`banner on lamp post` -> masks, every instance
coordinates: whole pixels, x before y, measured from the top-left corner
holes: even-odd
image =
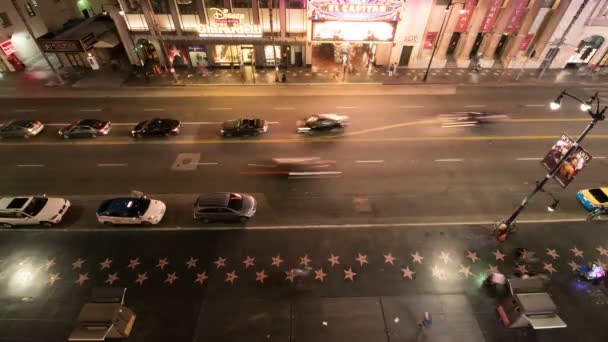
[[[571,182],[580,171],[582,171],[591,160],[592,156],[580,146],[576,146],[575,150],[570,155],[563,163],[553,178],[564,188]],[[573,139],[565,133],[563,133],[559,140],[553,145],[551,149],[542,160],[542,163],[546,170],[548,172],[553,169],[566,154],[574,143]]]
[[[483,21],[479,31],[483,33],[491,32],[492,29],[497,19],[503,0],[489,0],[491,1],[487,11],[485,19]]]
[[[520,47],[520,51],[527,51],[528,48],[534,36],[534,34],[530,33],[526,35],[526,36],[521,43]]]
[[[478,0],[466,0],[463,8],[463,12],[459,14],[458,20],[454,30],[454,32],[466,32],[475,7]]]
[[[513,9],[510,15],[505,28],[504,33],[513,33],[517,31],[520,27],[522,23],[525,14],[527,10],[527,7],[529,0],[515,0],[515,5],[514,3]]]

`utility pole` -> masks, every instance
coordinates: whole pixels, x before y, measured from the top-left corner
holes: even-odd
[[[26,18],[22,12],[21,7],[17,2],[17,0],[11,0],[14,7],[25,26],[29,34],[32,38],[43,57],[52,71],[57,80],[60,86],[65,83],[63,79],[46,55],[37,39],[32,30]]]
[[[557,50],[555,53],[551,54],[545,62],[544,60],[544,65],[539,74],[538,78],[541,79],[544,75],[547,70],[548,69],[559,52],[560,48],[564,43],[567,35],[578,18],[586,6],[589,0],[583,0],[583,1],[579,8],[562,35],[555,45]]]
[[[271,35],[271,42],[272,46],[274,63],[273,64],[275,67],[275,82],[279,82],[279,67],[277,63],[275,44],[274,35],[274,31],[273,26],[274,28],[273,19],[273,4],[274,0],[268,0],[269,8],[269,16]]]

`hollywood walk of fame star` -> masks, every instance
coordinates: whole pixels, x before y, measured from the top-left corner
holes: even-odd
[[[162,270],[164,271],[164,268],[169,264],[168,259],[168,258],[164,257],[166,258],[159,258],[156,267],[158,267]]]
[[[570,266],[572,271],[574,272],[579,270],[580,266],[580,265],[573,261],[571,261],[567,264]]]
[[[448,253],[442,251],[440,254],[441,254],[439,258],[443,260],[444,264],[448,264],[447,263],[452,260],[451,259],[449,255],[449,251]]]
[[[59,271],[58,273],[52,274],[49,277],[48,281],[47,281],[50,286],[53,286],[56,281],[61,279]]]
[[[546,254],[552,257],[553,259],[554,260],[558,258],[559,256],[559,254],[555,251],[557,250],[553,249],[547,248],[547,250]]]
[[[608,249],[606,249],[601,246],[597,247],[596,249],[602,257],[603,256],[608,256]]]
[[[479,260],[481,259],[478,257],[476,252],[468,251],[467,250],[467,255],[466,257],[470,259],[472,263],[474,263]]]
[[[336,256],[332,254],[328,260],[331,264],[332,267],[336,265],[336,264],[340,264],[339,257],[340,256]]]
[[[348,267],[350,268],[348,270],[344,270],[344,280],[347,280],[354,281],[354,276],[355,276],[358,274],[354,272],[353,273],[352,268]]]
[[[174,273],[169,273],[168,272],[167,277],[164,281],[165,283],[169,283],[169,285],[171,285],[180,277],[176,276],[176,272],[172,272]]]
[[[87,260],[79,258],[77,260],[72,263],[72,270],[78,269],[82,269],[82,267],[83,263]]]
[[[296,276],[296,273],[294,269],[289,270],[291,271],[286,271],[285,274],[286,275],[285,280],[287,280],[293,283]]]
[[[362,266],[369,263],[367,259],[367,255],[363,255],[359,253],[358,252],[358,257],[354,259],[359,262],[360,266]]]
[[[521,258],[526,259],[533,256],[536,253],[526,250],[528,249],[523,249],[521,252]]]
[[[223,267],[227,266],[225,264],[227,260],[226,258],[222,258],[221,256],[213,263],[216,265],[216,269],[220,269],[218,268]]]
[[[198,283],[202,285],[208,277],[206,274],[206,271],[201,272],[203,273],[197,273],[196,275],[196,279],[193,281],[196,283]]]
[[[281,259],[280,254],[275,257],[272,257],[272,261],[271,266],[276,266],[278,269],[280,266],[280,264],[284,262],[282,259]]]
[[[413,262],[416,263],[422,264],[422,260],[425,258],[419,254],[417,250],[414,254],[411,254],[412,258],[413,258]]]
[[[142,286],[144,282],[148,279],[147,272],[145,272],[137,275],[137,280],[136,278],[135,283],[140,284],[138,285]]]
[[[528,273],[527,269],[525,264],[518,264],[516,267],[516,271],[521,274],[525,274]]]
[[[120,279],[119,278],[117,275],[117,272],[114,273],[110,274],[108,274],[108,278],[105,281],[105,283],[108,283],[109,285],[113,285],[114,282]]]
[[[232,286],[234,283],[234,282],[238,277],[238,275],[236,275],[236,271],[234,269],[232,272],[226,273],[226,277],[225,282],[229,282]]]
[[[324,282],[324,278],[328,275],[324,272],[323,268],[321,268],[319,269],[314,271],[315,273],[315,280],[319,280],[320,282]]]
[[[106,258],[104,261],[99,263],[100,265],[100,270],[109,269],[111,265],[112,261],[112,259]]]
[[[264,283],[264,280],[269,277],[269,276],[265,274],[265,270],[260,271],[262,272],[256,272],[256,282]]]
[[[602,262],[602,261],[598,259],[594,261],[594,263],[602,268],[602,269],[607,270],[608,270],[608,266],[607,264]]]
[[[308,267],[309,263],[313,261],[308,257],[307,253],[305,256],[298,258],[300,259],[300,263],[299,264],[305,267]]]
[[[579,257],[583,258],[584,256],[583,257],[584,252],[581,250],[579,250],[575,245],[574,248],[570,249],[574,255],[574,257]]]
[[[55,258],[53,258],[48,260],[47,259],[46,266],[46,270],[48,270],[56,264]]]
[[[544,265],[543,268],[544,269],[551,274],[557,271],[552,264],[553,263],[545,263],[543,262]]]
[[[499,260],[504,262],[504,257],[505,259],[506,254],[500,253],[502,252],[498,249],[494,252],[491,253],[494,254],[496,262],[497,261]]]
[[[77,283],[81,286],[88,280],[91,279],[88,276],[89,272],[83,274],[79,274],[79,278],[74,282]]]
[[[469,276],[473,274],[472,273],[469,266],[464,266],[461,264],[460,263],[460,268],[459,273],[463,273],[464,277],[468,279]]]
[[[488,270],[488,272],[493,273],[500,273],[499,268],[498,270],[498,266],[493,265],[489,265]]]
[[[127,267],[132,270],[135,270],[136,267],[141,264],[139,261],[139,257],[137,257],[133,259],[129,259],[129,263]]]
[[[252,267],[255,265],[254,262],[255,258],[253,257],[247,256],[245,260],[242,261],[245,267],[245,269],[249,269],[247,268]]]
[[[414,276],[416,272],[411,270],[408,265],[406,268],[401,268],[402,273],[402,277],[403,279],[407,278],[411,280],[413,280],[413,276]]]
[[[383,255],[385,259],[384,263],[389,263],[394,266],[394,262],[396,259],[396,258],[392,256],[391,252],[389,252],[389,253],[385,255],[383,253]]]
[[[191,256],[188,261],[185,262],[185,264],[187,267],[187,269],[196,268],[198,260],[200,259],[196,258],[195,258]]]
[[[445,271],[439,268],[435,265],[431,268],[432,273],[432,277],[433,276],[441,280],[445,280],[447,277]]]

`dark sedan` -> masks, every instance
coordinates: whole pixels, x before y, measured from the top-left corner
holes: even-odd
[[[343,115],[333,114],[320,114],[318,115],[314,115],[310,117],[305,120],[301,120],[297,122],[297,132],[306,134],[323,133],[341,133],[348,124],[348,117]]]
[[[11,120],[0,126],[0,138],[29,138],[37,135],[44,129],[44,125],[41,122],[33,120]]]
[[[108,121],[103,121],[95,119],[82,119],[84,120],[79,120],[60,129],[58,134],[65,139],[76,138],[97,138],[97,136],[103,136],[109,134],[111,127],[111,123]]]
[[[155,118],[155,119],[143,121],[136,125],[131,132],[132,136],[137,138],[146,137],[158,137],[174,135],[179,135],[181,131],[181,122],[178,120],[170,119],[166,118],[166,119]]]
[[[257,136],[266,133],[268,129],[268,125],[266,121],[261,119],[236,119],[223,122],[220,130],[220,134],[225,137],[237,136]]]

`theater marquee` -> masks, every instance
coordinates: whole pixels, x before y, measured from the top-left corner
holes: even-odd
[[[359,21],[398,21],[403,1],[387,0],[309,0],[310,17],[313,21],[322,20]]]

